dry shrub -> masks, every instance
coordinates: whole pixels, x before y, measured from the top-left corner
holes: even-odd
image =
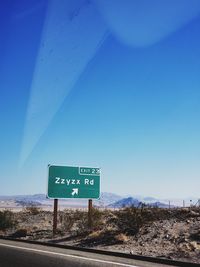
[[[98,238],[102,235],[103,231],[102,230],[99,230],[91,232],[88,236],[90,238]]]
[[[16,224],[16,222],[14,218],[14,213],[9,210],[3,210],[5,211],[0,211],[0,230],[5,231],[6,229],[13,228]]]
[[[26,237],[28,232],[28,230],[26,229],[18,229],[13,235],[12,233],[12,237],[17,238]]]
[[[83,211],[76,211],[75,215],[76,223],[76,231],[77,235],[87,234],[89,232],[88,223],[88,213]]]
[[[92,230],[96,231],[101,229],[103,225],[103,213],[97,209],[96,208],[92,208],[91,212],[92,222],[91,227],[89,227],[88,214],[88,212],[86,211],[78,211],[80,210],[75,211],[74,215],[74,219],[76,222],[76,226],[77,234],[86,234],[90,232]]]
[[[36,206],[26,206],[23,210],[23,211],[31,214],[32,215],[38,215],[42,210],[42,209]]]
[[[103,225],[104,224],[103,219],[103,212],[99,210],[96,208],[92,208],[91,214],[92,220],[92,228],[93,230],[97,230],[101,228]]]
[[[120,232],[130,234],[136,234],[139,230],[140,228],[143,224],[143,218],[142,218],[140,209],[133,207],[129,207],[131,208],[125,208],[117,212],[117,216],[116,223]]]
[[[87,212],[79,210],[67,210],[67,209],[60,213],[60,217],[61,229],[65,231],[70,231],[75,230],[76,234],[82,234],[88,231],[87,214]]]
[[[75,224],[75,220],[73,212],[66,210],[65,210],[60,214],[60,218],[61,226],[62,230],[66,231],[70,231],[74,225]]]
[[[115,240],[120,243],[125,243],[129,240],[127,236],[125,234],[121,233],[115,236]]]

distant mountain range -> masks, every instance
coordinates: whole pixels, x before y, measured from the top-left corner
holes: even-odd
[[[129,207],[133,206],[135,207],[139,206],[140,201],[137,199],[130,197],[126,198],[124,198],[117,201],[109,205],[108,206],[108,207],[113,208],[118,208]]]
[[[110,208],[115,208],[132,207],[138,207],[143,203],[145,202],[142,202],[137,199],[132,197],[127,197],[129,198],[125,198],[121,199],[118,201],[107,206]],[[145,203],[147,205],[152,207],[167,208],[169,207],[169,205],[164,203],[162,203],[158,201],[157,202]],[[152,202],[152,197],[151,200]]]
[[[169,207],[169,200],[161,200],[151,197],[133,196],[123,197],[119,195],[111,193],[106,192],[102,192],[101,196],[99,200],[94,200],[92,205],[96,206],[106,208],[104,207],[113,208],[119,208],[128,207],[132,206],[137,207],[141,202],[151,206],[165,208]],[[35,194],[33,195],[24,195],[4,196],[0,196],[0,207],[9,207],[9,205],[12,207],[20,207],[33,205],[42,206],[53,206],[53,200],[47,198],[45,194]],[[87,199],[68,199],[64,200],[59,200],[59,205],[66,208],[71,207],[87,207],[88,203]],[[177,205],[175,201],[171,202],[171,207],[177,206],[181,206],[181,200]],[[185,202],[189,206],[190,202]],[[193,205],[196,201],[194,198]]]
[[[0,202],[1,206],[6,203],[11,203],[13,208],[15,206],[19,207],[35,205],[40,206],[50,206],[54,203],[52,199],[48,199],[45,194],[35,194],[33,195],[24,195],[4,196],[0,196]],[[102,192],[99,200],[93,200],[94,206],[105,207],[117,201],[122,198],[122,197],[116,194],[109,193],[105,192]],[[63,199],[59,200],[59,205],[69,207],[86,207],[88,203],[89,202],[85,199],[68,199],[64,200]]]

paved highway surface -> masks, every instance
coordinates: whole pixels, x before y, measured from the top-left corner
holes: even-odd
[[[146,262],[112,256],[103,255],[74,250],[46,246],[5,240],[0,240],[0,267],[75,267],[88,267],[92,266],[115,267],[113,266],[120,267],[165,267],[169,265],[166,265]]]

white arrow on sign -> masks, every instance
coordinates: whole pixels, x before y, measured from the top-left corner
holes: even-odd
[[[75,194],[78,195],[78,188],[73,188],[72,191],[71,195],[74,196]]]

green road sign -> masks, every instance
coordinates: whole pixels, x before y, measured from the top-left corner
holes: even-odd
[[[48,171],[48,192],[47,197],[56,199],[71,198],[79,198],[98,199],[100,196],[100,168],[79,167],[63,166],[58,166],[50,165]]]

